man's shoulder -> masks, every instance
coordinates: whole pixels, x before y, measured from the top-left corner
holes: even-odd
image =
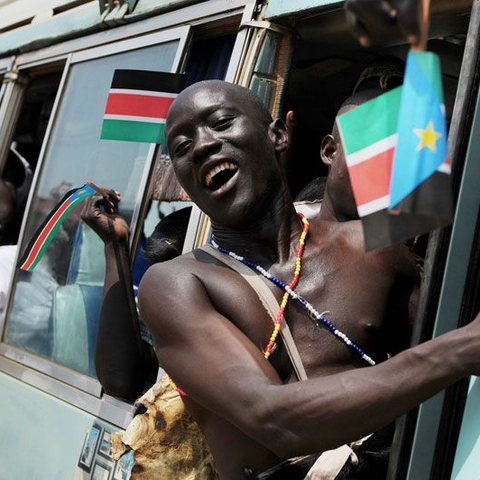
[[[343,222],[321,219],[318,216],[310,220],[311,230],[311,235],[317,238],[321,245],[326,245],[330,248],[335,245],[340,248],[345,248],[360,253],[364,252],[364,245],[363,228],[360,220],[351,220]]]
[[[149,268],[144,276],[142,283],[153,281],[157,282],[168,280],[171,284],[174,280],[178,287],[182,287],[189,277],[201,278],[205,274],[211,274],[214,266],[219,264],[209,254],[202,249],[196,249],[188,252],[168,261],[156,263]]]

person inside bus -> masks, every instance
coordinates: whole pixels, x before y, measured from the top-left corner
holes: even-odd
[[[16,242],[12,243],[12,238],[9,231],[11,224],[15,217],[16,209],[15,187],[9,182],[0,177],[0,318],[2,316],[8,294],[8,290],[13,269],[16,253]]]
[[[298,292],[305,301],[291,300],[286,317],[310,380],[298,384],[282,342],[275,338],[271,348],[272,322],[255,292],[239,275],[201,249],[151,267],[142,279],[139,294],[139,309],[153,336],[159,361],[183,393],[185,404],[204,432],[222,478],[275,478],[260,475],[286,459],[328,450],[370,434],[465,375],[479,371],[478,357],[480,319],[464,328],[388,358],[395,349],[394,331],[401,331],[411,318],[419,278],[407,249],[402,245],[365,253],[360,222],[322,222],[312,219],[302,256],[298,247],[306,225],[297,215],[277,159],[288,142],[284,123],[272,119],[259,100],[244,88],[223,82],[200,82],[181,92],[172,106],[167,118],[167,143],[178,180],[190,197],[210,217],[215,246],[237,259],[243,257],[276,284],[271,290],[281,300],[285,283],[300,269]],[[379,365],[363,368],[374,362]],[[270,352],[269,361],[263,355]]]
[[[95,231],[105,244],[105,278],[95,350],[95,366],[96,374],[106,394],[131,401],[135,399],[154,383],[158,372],[158,363],[153,350],[151,337],[144,324],[138,316],[130,263],[128,222],[119,212],[120,193],[102,187],[103,195],[95,195],[87,200],[82,216],[83,221]],[[151,236],[146,239],[146,249],[138,253],[146,262],[144,270],[151,264],[172,259],[181,254],[190,215],[191,207],[185,207],[168,215],[158,223]],[[143,272],[137,272],[140,279]]]

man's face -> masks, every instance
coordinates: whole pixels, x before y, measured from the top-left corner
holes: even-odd
[[[196,86],[184,92],[176,101],[170,110],[167,122],[167,143],[169,151],[178,180],[195,203],[217,223],[225,225],[238,225],[246,221],[248,216],[262,204],[265,192],[278,180],[278,168],[276,153],[267,118],[261,115],[258,107],[251,99],[229,84],[215,83],[212,88],[211,84]]]
[[[329,194],[334,205],[336,213],[342,218],[346,218],[351,220],[359,218],[346,162],[345,154],[338,130],[335,125],[332,133],[334,138],[337,142],[337,149],[329,170],[328,178]]]

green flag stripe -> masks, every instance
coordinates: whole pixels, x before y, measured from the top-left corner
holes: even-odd
[[[388,137],[384,138],[373,144],[369,144],[364,149],[358,150],[353,153],[346,155],[346,161],[348,166],[352,166],[367,160],[379,154],[396,147],[399,134],[395,133]]]
[[[138,121],[104,119],[101,134],[101,139],[121,140],[163,144],[165,141],[165,125],[161,123]]]
[[[337,117],[337,123],[347,155],[351,154],[396,133],[402,87],[398,87],[345,113]]]

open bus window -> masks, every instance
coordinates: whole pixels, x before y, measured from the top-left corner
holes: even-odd
[[[20,255],[38,227],[67,191],[91,181],[98,185],[113,188],[121,193],[120,213],[129,223],[141,209],[142,193],[153,156],[151,145],[144,143],[100,140],[100,134],[104,108],[114,69],[121,68],[164,71],[171,71],[173,63],[178,61],[179,40],[172,40],[161,44],[133,50],[126,49],[121,53],[96,56],[97,48],[91,56],[82,51],[78,62],[73,59],[55,111],[42,157],[38,165],[40,172],[31,203],[20,248]],[[11,300],[7,314],[4,341],[8,344],[95,378],[95,348],[102,301],[105,270],[104,242],[81,220],[82,205],[72,211],[63,223],[39,263],[31,272],[17,271],[12,288]],[[180,210],[191,212],[189,199],[176,183],[168,156],[156,148],[158,158],[166,160],[157,162],[151,189],[153,199],[144,222],[140,220],[132,233],[139,240],[133,267],[133,286],[137,285],[146,266],[143,256],[148,237],[155,233],[157,224],[163,224]],[[203,78],[224,78],[235,39],[235,34],[227,34],[220,37],[195,39],[185,67],[189,84]],[[189,218],[182,215],[182,225],[186,227]]]
[[[41,223],[59,200],[68,190],[79,187],[89,181],[113,188],[122,193],[121,214],[130,221],[137,201],[140,186],[151,161],[150,144],[133,142],[100,140],[100,135],[105,103],[115,68],[171,71],[180,42],[175,36],[162,43],[135,50],[129,50],[105,56],[96,50],[88,60],[83,57],[77,62],[73,60],[46,147],[40,173],[25,229],[21,252]],[[13,295],[6,323],[6,342],[90,376],[95,376],[93,357],[103,285],[105,264],[103,244],[93,231],[81,222],[81,205],[69,214],[39,263],[32,272],[19,271],[13,285]]]
[[[294,110],[296,122],[287,173],[290,187],[294,196],[314,178],[325,176],[328,172],[319,157],[320,142],[325,135],[330,133],[338,108],[352,93],[360,76],[370,64],[392,58],[404,63],[409,49],[405,38],[395,38],[367,49],[361,48],[345,23],[343,8],[307,15],[296,22],[296,43],[284,98],[283,119],[287,111]],[[428,50],[435,52],[440,58],[445,105],[448,125],[453,114],[464,54],[466,36],[469,25],[469,6],[445,5],[432,13]],[[422,276],[421,299],[412,337],[412,343],[418,343],[431,337],[444,272],[445,258],[436,254],[435,235],[431,244],[431,235],[423,235],[415,245],[420,265],[427,256]],[[389,480],[406,478],[414,437],[421,435],[424,441],[429,434],[425,431],[415,432],[416,411],[412,411],[407,417],[401,417],[390,462],[394,467]],[[453,158],[461,169],[463,158]],[[370,81],[373,87],[378,80],[371,75]],[[455,163],[451,181],[455,182]],[[448,421],[444,430],[450,434]],[[438,449],[444,454],[445,448],[437,445]],[[445,246],[442,255],[447,255]],[[421,452],[416,461],[420,462]],[[422,441],[416,440],[420,446]]]
[[[55,97],[57,93],[61,77],[61,71],[38,75],[34,70],[25,75],[27,84],[22,104],[2,174],[2,178],[14,186],[16,193],[16,215],[14,223],[9,225],[8,238],[1,240],[11,244],[17,243],[29,192],[31,187],[41,148],[51,113]]]

